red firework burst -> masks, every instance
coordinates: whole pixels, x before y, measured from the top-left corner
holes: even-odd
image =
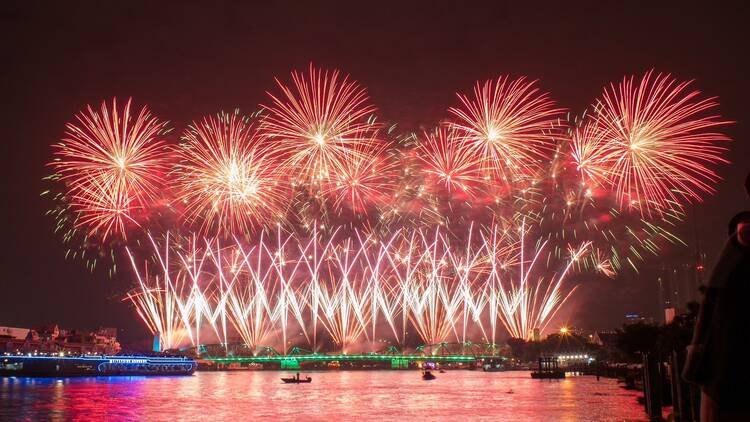
[[[356,213],[367,213],[372,206],[382,205],[394,200],[393,196],[395,192],[398,179],[399,168],[398,161],[388,155],[388,144],[381,144],[378,148],[369,148],[363,152],[358,152],[350,155],[350,161],[341,167],[324,185],[323,193],[333,198],[333,208],[338,209],[345,205],[350,208]]]
[[[229,235],[244,232],[273,221],[279,222],[284,216],[285,201],[288,197],[288,190],[283,179],[279,177],[278,164],[261,146],[258,133],[252,122],[235,114],[204,118],[202,122],[193,124],[183,135],[183,142],[178,149],[179,163],[176,167],[176,200],[183,209],[183,216],[189,223],[200,223],[202,232],[215,231]]]
[[[572,130],[570,141],[570,156],[575,165],[577,170],[581,174],[584,183],[591,182],[592,184],[602,186],[608,177],[610,169],[607,163],[609,151],[606,141],[602,137],[603,133],[594,124],[588,123],[584,123],[583,125],[576,127]]]
[[[511,182],[519,176],[537,168],[541,159],[545,159],[554,146],[554,139],[560,127],[559,118],[564,109],[557,108],[547,93],[541,92],[535,85],[537,81],[528,81],[523,77],[513,80],[506,77],[499,77],[496,81],[489,80],[481,84],[477,81],[473,97],[461,94],[457,94],[462,106],[448,109],[456,120],[451,125],[467,145],[472,154],[478,157],[484,172],[507,182]]]
[[[76,116],[76,122],[67,124],[65,138],[54,146],[56,160],[49,164],[56,169],[66,186],[71,207],[77,215],[77,226],[86,228],[89,234],[100,236],[103,240],[113,233],[126,237],[126,226],[131,223],[138,224],[137,213],[151,204],[163,182],[163,175],[167,165],[168,154],[163,141],[159,139],[165,127],[165,123],[152,116],[145,105],[136,116],[131,113],[131,100],[129,99],[122,110],[118,110],[116,98],[109,109],[105,101],[98,112],[89,106]]]
[[[424,173],[435,180],[436,184],[443,185],[449,192],[456,190],[470,194],[474,193],[478,186],[484,182],[481,172],[480,163],[477,156],[467,143],[456,138],[454,130],[444,127],[440,127],[431,132],[424,132],[422,139],[417,148],[417,157],[422,164]]]
[[[717,104],[714,97],[699,99],[700,92],[688,89],[692,81],[679,82],[667,74],[656,74],[650,71],[638,81],[628,76],[618,85],[605,90],[597,104],[583,143],[593,151],[577,163],[589,173],[603,176],[611,189],[615,190],[620,206],[635,207],[647,214],[683,201],[701,200],[701,194],[714,192],[713,184],[721,178],[709,165],[728,162],[722,155],[726,148],[719,144],[730,139],[715,129],[731,123],[712,113]]]
[[[346,76],[341,77],[338,71],[321,71],[311,65],[307,74],[292,72],[293,85],[289,88],[276,78],[281,94],[268,93],[272,101],[272,106],[263,106],[269,112],[261,124],[264,135],[276,145],[278,152],[285,157],[284,166],[299,176],[300,181],[319,182],[329,178],[350,163],[368,157],[367,151],[378,141],[372,136],[379,126],[367,120],[368,115],[375,111],[364,88]]]

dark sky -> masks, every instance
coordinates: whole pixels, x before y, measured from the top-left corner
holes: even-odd
[[[79,261],[65,261],[60,240],[52,232],[53,222],[43,214],[50,204],[39,196],[51,151],[49,145],[62,137],[65,122],[88,103],[98,104],[104,99],[133,97],[138,104],[146,104],[180,131],[188,121],[225,109],[255,110],[276,75],[286,77],[291,69],[304,69],[311,61],[322,67],[339,68],[366,86],[383,119],[398,122],[404,130],[434,125],[455,102],[454,91],[468,91],[475,81],[505,74],[536,77],[560,104],[579,113],[599,94],[606,83],[653,68],[692,80],[707,94],[720,96],[722,115],[738,122],[727,131],[735,140],[729,155],[734,164],[719,169],[725,180],[718,187],[718,193],[696,208],[698,236],[711,257],[722,242],[728,218],[749,205],[740,185],[750,167],[748,93],[748,49],[750,13],[744,2],[691,6],[681,2],[595,2],[555,1],[546,6],[529,1],[453,2],[343,2],[337,5],[320,2],[218,2],[214,7],[134,1],[56,2],[5,1],[0,4],[2,159],[2,225],[0,293],[0,325],[23,326],[55,322],[67,327],[117,326],[125,329],[129,339],[146,333],[128,305],[119,301],[129,284],[126,270],[115,280],[87,272]],[[570,322],[583,326],[602,327],[618,325],[625,310],[656,312],[654,278],[645,275],[587,284],[578,290]],[[677,248],[667,253],[664,262],[684,260],[690,250]]]

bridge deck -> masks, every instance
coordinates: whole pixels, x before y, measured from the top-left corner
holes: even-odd
[[[299,362],[322,361],[370,361],[374,362],[379,361],[405,360],[410,362],[417,361],[427,361],[444,362],[467,363],[474,362],[481,359],[500,359],[500,356],[486,355],[405,355],[395,355],[363,354],[340,354],[336,355],[320,354],[314,354],[310,355],[288,355],[266,356],[241,356],[219,357],[205,357],[201,359],[218,363],[265,363],[295,361]]]

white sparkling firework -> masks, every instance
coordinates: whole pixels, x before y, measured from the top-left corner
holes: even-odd
[[[536,328],[543,331],[573,290],[567,286],[569,271],[591,246],[588,242],[574,247],[560,273],[545,277],[535,275],[536,263],[546,247],[544,242],[527,258],[525,252],[526,227],[522,225],[515,234],[496,228],[470,231],[460,243],[442,231],[400,231],[383,240],[357,232],[347,237],[336,232],[324,239],[316,232],[306,240],[279,232],[273,236],[261,236],[255,244],[221,244],[220,238],[152,241],[158,267],[155,272],[138,265],[130,254],[139,287],[128,296],[152,332],[160,334],[165,347],[200,343],[202,334],[227,344],[234,334],[251,350],[268,345],[282,345],[282,350],[299,343],[297,333],[312,350],[320,350],[323,334],[345,352],[385,337],[402,344],[408,341],[408,332],[413,329],[425,345],[441,342],[479,340],[493,343],[499,339],[501,326],[513,337],[528,338]]]

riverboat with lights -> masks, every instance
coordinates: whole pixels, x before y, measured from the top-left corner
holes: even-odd
[[[183,357],[147,356],[111,356],[93,355],[71,356],[42,356],[25,354],[27,355],[0,355],[0,376],[39,377],[109,376],[179,375],[192,375],[197,367],[195,360]]]

